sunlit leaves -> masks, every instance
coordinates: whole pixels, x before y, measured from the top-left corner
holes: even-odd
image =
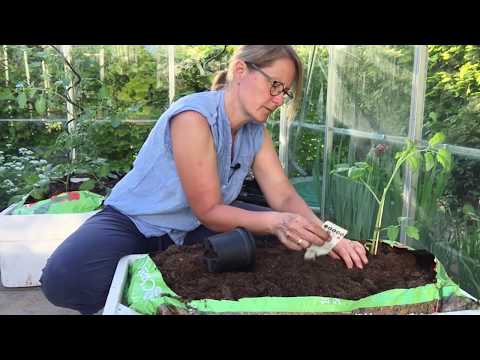
[[[0,89],[0,100],[14,100],[16,99],[11,93],[8,89]]]
[[[443,133],[439,132],[438,131],[428,142],[428,143],[430,146],[434,146],[438,144],[443,143],[445,140],[445,136]]]
[[[95,186],[96,184],[95,180],[91,179],[87,180],[88,181],[83,182],[79,188],[80,191],[88,191],[92,190]]]
[[[428,172],[433,169],[433,168],[435,165],[435,161],[433,156],[431,152],[427,152],[424,154],[425,162],[425,170]]]
[[[420,238],[419,232],[417,228],[414,226],[407,226],[406,228],[406,232],[407,236],[416,240],[419,240]]]
[[[438,152],[436,157],[438,162],[439,162],[446,171],[450,171],[452,168],[452,155],[447,149],[443,148],[438,151]]]
[[[387,227],[387,231],[388,239],[391,241],[396,241],[398,237],[399,231],[399,227],[397,226],[392,225],[392,226]]]
[[[35,102],[35,109],[38,113],[42,115],[45,113],[46,107],[46,101],[45,97],[41,96],[43,97],[38,98]]]
[[[26,97],[25,93],[21,92],[17,97],[17,102],[20,109],[24,109],[26,107],[27,101],[27,97]]]
[[[352,179],[353,180],[359,180],[365,173],[365,169],[356,167],[354,166],[355,167],[351,167],[348,172],[348,177]]]
[[[419,169],[420,159],[422,159],[418,157],[417,154],[412,154],[406,158],[406,161],[408,165],[414,172],[418,170]]]

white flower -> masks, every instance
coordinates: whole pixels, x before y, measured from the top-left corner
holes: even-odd
[[[3,185],[7,187],[14,187],[14,183],[10,180],[9,179],[5,179],[3,182]]]
[[[33,153],[32,151],[26,148],[19,148],[18,151],[20,154],[25,156],[26,155],[32,155]]]

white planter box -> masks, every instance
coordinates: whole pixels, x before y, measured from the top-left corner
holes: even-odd
[[[46,214],[24,215],[7,215],[14,209],[14,204],[0,213],[0,261],[1,281],[4,287],[25,287],[40,286],[39,280],[47,259],[59,245],[85,221],[98,211],[75,214]]]
[[[149,255],[145,254],[136,254],[122,257],[119,262],[116,269],[109,292],[103,312],[103,315],[142,315],[122,304],[122,298],[128,275],[129,266],[137,259]]]
[[[142,315],[137,312],[129,308],[122,303],[123,292],[124,292],[128,276],[128,271],[129,267],[135,260],[148,255],[146,254],[127,255],[120,259],[115,272],[103,312],[103,315]],[[462,311],[455,311],[430,314],[433,315],[480,315],[480,310],[466,310]],[[464,292],[466,296],[471,298],[473,300],[478,301],[477,299],[465,292]]]

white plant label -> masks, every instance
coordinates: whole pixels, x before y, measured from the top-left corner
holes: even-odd
[[[331,237],[331,241],[325,242],[323,246],[314,245],[310,246],[305,252],[304,259],[309,260],[314,259],[318,256],[327,255],[337,244],[340,241],[345,237],[348,232],[349,231],[329,221],[323,223],[323,228],[329,233]]]
[[[324,229],[331,235],[332,239],[331,241],[335,240],[337,237],[338,239],[336,243],[345,237],[348,232],[349,231],[329,221],[325,221],[323,225]]]

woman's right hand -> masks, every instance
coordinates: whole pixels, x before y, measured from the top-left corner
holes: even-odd
[[[312,245],[322,246],[325,242],[330,240],[330,236],[328,232],[323,229],[318,223],[313,223],[302,216],[297,214],[284,212],[273,212],[272,232],[287,248],[298,251],[306,249]]]

